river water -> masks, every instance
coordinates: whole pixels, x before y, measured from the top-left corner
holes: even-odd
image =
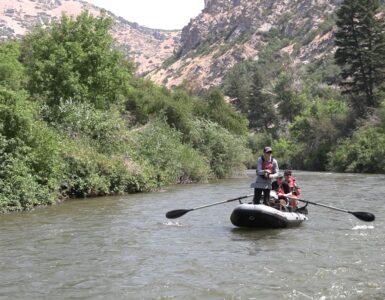
[[[235,228],[228,219],[237,202],[222,204],[190,212],[178,219],[171,220],[165,219],[165,213],[170,210],[182,208],[192,208],[253,193],[249,186],[255,174],[250,172],[246,178],[226,180],[206,184],[174,186],[160,192],[114,197],[67,201],[61,204],[24,213],[0,215],[0,299],[385,299],[384,274],[385,256],[384,211],[385,175],[372,175],[296,172],[296,177],[302,188],[301,198],[353,211],[367,211],[376,214],[376,221],[368,223],[361,221],[349,214],[309,204],[309,220],[299,227],[287,229],[263,230],[248,230]]]

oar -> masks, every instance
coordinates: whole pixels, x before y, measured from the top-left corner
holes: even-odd
[[[178,218],[191,211],[200,209],[216,205],[220,204],[234,201],[239,200],[253,196],[255,194],[251,194],[247,195],[231,199],[224,201],[214,203],[198,207],[189,209],[179,209],[170,211],[166,213],[166,217],[170,219],[173,219]]]
[[[298,199],[293,197],[286,197],[290,199],[295,199],[302,202],[309,203],[315,205],[324,207],[335,210],[348,213],[353,215],[359,219],[363,221],[370,222],[375,220],[375,215],[371,213],[367,212],[354,212],[331,206],[325,205],[326,204],[317,203],[302,199]]]

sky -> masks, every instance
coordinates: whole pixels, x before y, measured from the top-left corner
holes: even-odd
[[[154,29],[165,29],[169,30],[176,29],[181,29],[189,23],[190,19],[195,17],[204,9],[204,0],[85,0],[99,7],[110,11],[116,15],[122,17],[128,21],[137,23],[142,26],[148,27]]]

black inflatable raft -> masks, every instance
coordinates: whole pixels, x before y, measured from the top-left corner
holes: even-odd
[[[254,204],[244,204],[237,205],[233,211],[230,218],[232,224],[238,227],[259,228],[284,228],[288,227],[297,226],[308,220],[306,207],[300,209],[295,212],[281,211],[272,207],[261,204],[256,205]]]

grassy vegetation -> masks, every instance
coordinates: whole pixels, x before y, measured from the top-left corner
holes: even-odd
[[[27,210],[39,205],[49,205],[69,197],[83,197],[149,191],[168,184],[205,181],[210,179],[227,177],[245,168],[250,152],[247,147],[247,120],[226,103],[222,94],[214,90],[199,98],[180,88],[173,91],[134,76],[132,63],[126,60],[120,51],[113,49],[113,41],[108,32],[112,20],[102,15],[99,19],[84,13],[75,19],[64,16],[49,29],[37,28],[20,42],[4,42],[0,44],[0,212]]]

